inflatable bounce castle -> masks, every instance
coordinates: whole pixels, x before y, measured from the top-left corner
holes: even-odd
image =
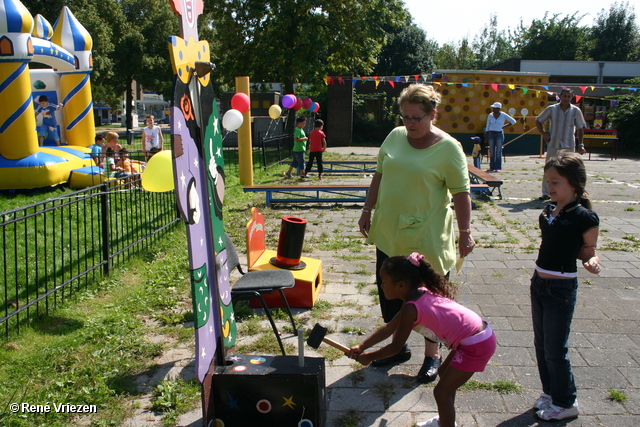
[[[89,34],[65,5],[54,27],[41,14],[33,17],[19,0],[0,0],[0,91],[0,190],[32,189],[46,187],[68,182],[74,171],[78,174],[96,172],[87,147],[93,144],[95,134],[90,79],[93,63],[91,50],[92,40]],[[45,95],[53,106],[62,104],[55,114],[60,145],[46,135],[43,146],[39,145],[35,108],[41,95]],[[32,61],[47,65],[52,68],[30,70],[29,65]]]

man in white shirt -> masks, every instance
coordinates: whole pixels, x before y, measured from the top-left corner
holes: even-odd
[[[561,150],[577,151],[581,155],[586,152],[583,142],[583,130],[586,126],[582,111],[576,106],[571,104],[573,93],[572,89],[563,88],[560,94],[560,103],[549,106],[536,118],[535,123],[536,127],[547,144],[547,151],[545,163],[552,157],[553,157]],[[538,199],[543,200],[549,200],[549,195],[546,181],[543,176],[542,185],[542,196]],[[544,131],[543,125],[550,121],[548,133]],[[578,140],[577,149],[575,138],[576,132]]]
[[[488,142],[490,150],[490,165],[489,172],[500,172],[502,167],[502,149],[504,138],[503,128],[506,126],[504,122],[509,122],[509,124],[516,124],[516,119],[501,111],[502,105],[500,102],[496,102],[490,107],[494,110],[488,117],[485,129],[485,140]]]

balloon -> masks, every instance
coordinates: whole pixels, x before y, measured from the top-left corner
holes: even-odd
[[[296,95],[288,94],[282,98],[282,106],[285,108],[291,108],[295,105],[297,98],[294,96]]]
[[[172,154],[171,150],[163,150],[152,156],[147,163],[142,175],[142,187],[146,190],[152,192],[166,192],[174,189]]]
[[[314,112],[318,112],[320,109],[321,108],[319,103],[316,103],[316,107],[317,107],[314,111]]]
[[[282,110],[279,105],[275,104],[274,104],[272,105],[271,105],[268,111],[269,115],[272,119],[276,119],[281,116]]]
[[[311,98],[307,98],[303,100],[302,103],[303,108],[307,109],[307,111],[312,104],[312,102],[313,102]]]
[[[250,98],[244,93],[240,92],[232,96],[231,102],[231,107],[239,111],[243,114],[249,110],[250,104]]]
[[[297,99],[297,101],[293,107],[295,111],[299,111],[302,107],[303,105],[303,101],[299,99]]]
[[[238,129],[243,123],[243,115],[239,111],[234,109],[230,109],[225,113],[223,117],[222,124],[225,129],[229,131],[234,131]]]
[[[318,107],[318,104],[316,102],[312,102],[308,109],[311,113],[314,113]]]

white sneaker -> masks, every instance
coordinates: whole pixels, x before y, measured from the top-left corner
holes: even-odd
[[[534,403],[533,407],[539,410],[547,409],[552,403],[552,397],[546,393],[542,393],[535,403]]]
[[[439,427],[439,416],[437,416],[424,422],[420,422],[416,424],[416,427]],[[453,424],[457,427],[457,423]]]
[[[416,427],[439,427],[439,418],[440,417],[436,416],[424,422],[420,422],[416,424]]]
[[[562,408],[552,404],[550,404],[548,408],[537,411],[536,414],[540,419],[548,421],[551,420],[560,420],[564,419],[577,417],[579,414],[578,404],[577,401],[569,408]]]

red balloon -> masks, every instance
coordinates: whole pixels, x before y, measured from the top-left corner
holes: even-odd
[[[297,100],[293,108],[294,108],[295,111],[299,111],[302,107],[303,105],[303,101],[301,99],[297,99]]]
[[[313,102],[311,98],[307,98],[302,101],[303,108],[307,109],[307,111],[312,104],[312,102]]]
[[[316,107],[314,111],[314,112],[318,112],[320,109],[321,108],[319,103],[316,102]]]
[[[250,104],[250,100],[249,96],[244,93],[241,92],[234,94],[231,100],[231,107],[239,111],[243,114],[249,110]]]

